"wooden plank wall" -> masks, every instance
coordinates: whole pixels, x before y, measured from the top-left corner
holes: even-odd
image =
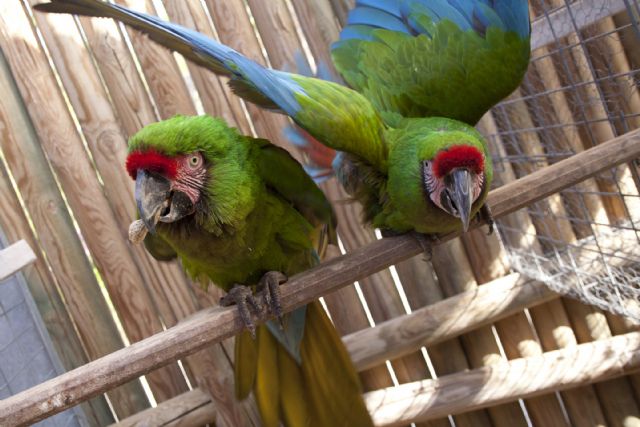
[[[127,138],[146,124],[178,114],[206,113],[221,116],[245,133],[268,138],[299,156],[281,134],[289,120],[240,101],[214,74],[187,63],[137,33],[107,20],[35,14],[30,7],[38,0],[6,0],[0,6],[0,115],[1,133],[0,194],[7,204],[0,214],[0,225],[11,241],[26,239],[37,252],[38,262],[26,270],[28,280],[67,370],[169,327],[199,309],[217,303],[218,292],[203,293],[186,278],[177,264],[156,263],[142,248],[130,245],[126,238],[127,225],[134,217],[133,184],[123,167]],[[337,38],[353,0],[187,0],[117,0],[127,6],[164,17],[212,36],[261,63],[294,71],[296,53],[311,64],[330,64],[329,44]],[[541,353],[627,332],[630,326],[622,320],[569,299],[559,299],[360,373],[365,390],[373,390]],[[504,276],[511,270],[498,237],[479,230],[437,247],[430,262],[420,255],[323,298],[338,331],[344,335],[382,322]],[[481,121],[479,128],[491,137],[498,155],[545,156],[544,144],[549,132],[575,152],[636,127],[640,119],[623,123],[600,121],[593,130],[579,127],[516,133],[518,129],[541,126],[530,95],[545,91],[552,93],[539,100],[551,113],[549,124],[576,120],[573,97],[554,90],[567,85],[558,58],[564,50],[545,46],[535,51],[526,84]],[[628,425],[630,421],[640,422],[640,378],[631,376],[431,421],[432,426],[506,426]],[[231,340],[145,376],[155,402],[165,401],[198,385],[212,396],[220,425],[259,425],[253,402],[235,403],[231,372],[233,353]],[[621,75],[632,69],[637,39],[609,37],[588,48],[571,50],[574,75],[587,95],[610,89],[594,83],[599,77],[589,61],[603,64],[602,50],[616,51],[614,66]],[[506,236],[511,243],[518,236],[520,248],[542,253],[549,243],[535,238],[536,230],[567,242],[598,232],[598,226],[586,227],[520,212],[502,222],[522,233]],[[105,398],[97,398],[82,406],[92,425],[103,425],[145,409],[151,404],[138,380],[107,393],[114,414],[109,410]],[[328,181],[322,187],[333,202],[339,219],[339,236],[346,252],[377,239],[373,231],[359,225],[360,206],[343,202],[347,196],[335,181]],[[589,216],[604,224],[624,218],[639,200],[616,195],[587,197]],[[581,183],[579,189],[634,193],[632,164],[617,169],[615,182],[605,177]],[[544,200],[538,205],[564,219],[576,204],[569,192]],[[540,167],[505,163],[496,169],[496,183],[505,184]],[[620,108],[628,114],[640,113],[640,100],[633,80]],[[627,21],[621,15],[603,20],[584,32],[610,32]],[[539,16],[565,2],[553,0],[550,4],[532,3],[532,15]],[[588,107],[592,118],[605,117],[608,106],[601,103]],[[563,42],[577,44],[585,34],[572,33]]]

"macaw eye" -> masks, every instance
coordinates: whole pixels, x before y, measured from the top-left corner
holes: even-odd
[[[199,167],[202,163],[202,159],[201,154],[197,153],[192,155],[188,158],[188,160],[189,166],[194,169]]]

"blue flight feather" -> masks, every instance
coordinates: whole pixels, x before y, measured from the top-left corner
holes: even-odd
[[[388,13],[397,17],[398,18],[402,18],[400,10],[400,0],[356,0],[356,7],[361,6],[378,9]]]
[[[367,7],[356,7],[355,9],[351,10],[348,16],[347,23],[350,25],[359,24],[363,24],[384,29],[402,32],[408,32],[405,23],[397,17],[381,10]]]
[[[249,59],[231,48],[220,43],[202,34],[187,28],[144,13],[135,11],[113,4],[113,6],[150,24],[168,32],[181,39],[186,43],[193,46],[193,51],[202,58],[212,60],[224,68],[237,80],[243,81],[251,86],[258,92],[270,99],[289,115],[294,117],[301,107],[294,95],[298,93],[304,93],[303,89],[294,81],[288,73],[268,69]]]
[[[530,37],[530,29],[527,0],[357,0],[356,7],[349,12],[348,25],[341,33],[340,41],[351,39],[370,40],[374,39],[371,31],[366,31],[363,27],[368,27],[372,29],[380,28],[412,34],[423,34],[430,35],[428,29],[423,26],[424,20],[420,20],[419,16],[426,16],[434,23],[447,19],[454,23],[463,31],[472,30],[483,36],[489,27],[495,27],[505,31],[514,31],[522,38]],[[333,47],[338,47],[341,42],[337,42]]]

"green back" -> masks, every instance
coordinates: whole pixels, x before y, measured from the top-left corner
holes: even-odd
[[[512,92],[521,82],[529,61],[529,38],[521,38],[517,33],[490,26],[483,36],[472,30],[463,30],[451,21],[446,19],[433,24],[428,16],[422,15],[423,26],[429,29],[429,34],[414,36],[404,33],[382,29],[370,31],[371,40],[353,39],[342,41],[332,51],[334,64],[348,84],[366,96],[381,113],[387,123],[394,125],[400,117],[419,117],[440,116],[459,120],[474,125],[488,109]]]

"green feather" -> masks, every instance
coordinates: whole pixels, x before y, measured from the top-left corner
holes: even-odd
[[[291,276],[318,263],[316,250],[322,234],[335,229],[335,217],[330,205],[323,194],[294,159],[284,150],[263,139],[256,139],[241,135],[222,121],[208,116],[193,117],[177,116],[171,119],[147,126],[130,139],[129,150],[153,149],[168,156],[178,156],[194,152],[203,153],[208,174],[202,202],[196,203],[196,213],[174,223],[157,223],[157,233],[144,242],[153,255],[162,257],[176,253],[189,274],[203,282],[207,279],[226,290],[235,284],[255,285],[267,271],[279,271]],[[372,424],[362,398],[357,376],[340,339],[320,306],[316,303],[307,306],[303,316],[285,316],[284,323],[303,331],[298,352],[294,355],[263,325],[257,329],[257,343],[245,332],[236,339],[235,376],[237,397],[244,398],[253,390],[265,426],[278,426],[282,422],[287,426],[308,425],[312,426],[339,425],[345,420],[354,420],[357,425],[368,426]],[[333,398],[350,404],[339,406],[340,411],[327,411]],[[297,318],[302,318],[302,324],[290,325]],[[313,356],[306,351],[314,347]],[[310,376],[308,371],[316,372],[316,376]],[[301,363],[295,360],[301,355]]]
[[[528,65],[529,55],[529,38],[523,39],[514,32],[506,32],[496,27],[489,27],[485,35],[481,35],[471,30],[463,31],[454,23],[445,19],[434,25],[427,15],[419,15],[418,21],[429,30],[429,35],[423,34],[413,37],[403,33],[380,29],[372,32],[374,41],[356,39],[346,40],[333,49],[332,55],[334,63],[349,85],[363,94],[384,115],[397,118],[394,113],[406,117],[420,117],[439,116],[459,120],[474,125],[488,109],[512,92],[520,82]]]

